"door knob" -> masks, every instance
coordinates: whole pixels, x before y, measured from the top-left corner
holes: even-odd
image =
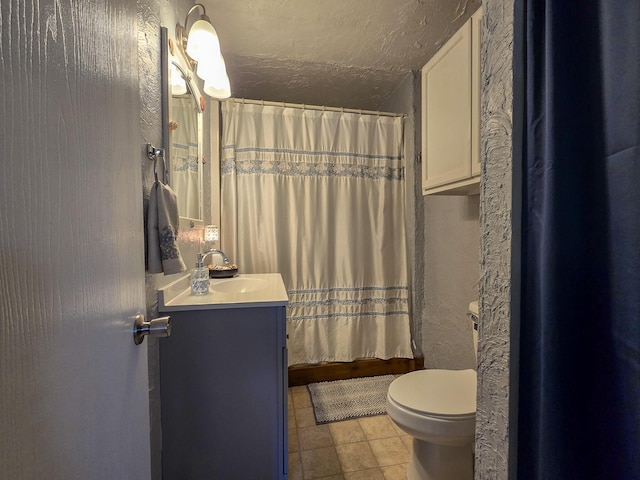
[[[145,322],[144,315],[140,314],[135,317],[134,322],[133,335],[135,344],[139,345],[144,341],[144,337],[147,335],[154,337],[169,337],[171,333],[171,324],[169,316],[156,318],[149,322]]]

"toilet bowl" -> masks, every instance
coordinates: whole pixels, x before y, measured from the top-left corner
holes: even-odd
[[[389,417],[406,433],[413,437],[412,452],[407,473],[407,480],[473,480],[473,449],[475,430],[477,378],[475,370],[452,370],[428,369],[416,371],[400,376],[390,384],[387,395],[386,408]],[[470,305],[471,324],[475,327],[477,319],[477,301]],[[474,334],[474,344],[478,340]]]

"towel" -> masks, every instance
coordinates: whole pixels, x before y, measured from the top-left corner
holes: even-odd
[[[150,192],[147,221],[148,269],[149,273],[158,273],[171,274],[185,271],[186,267],[181,257],[177,242],[179,218],[176,195],[170,187],[156,180]]]

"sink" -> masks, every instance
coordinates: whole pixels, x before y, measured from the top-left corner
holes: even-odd
[[[241,277],[216,282],[211,284],[211,290],[222,293],[235,294],[249,293],[264,289],[268,286],[268,282],[266,280],[257,278],[245,278]]]
[[[284,306],[288,305],[288,296],[281,275],[276,273],[259,274],[243,273],[232,278],[214,279],[209,279],[209,293],[205,295],[191,295],[191,274],[187,273],[168,285],[158,290],[158,311],[166,312],[208,310],[218,310],[230,308],[252,308],[259,307]]]

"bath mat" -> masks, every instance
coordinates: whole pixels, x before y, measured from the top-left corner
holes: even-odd
[[[386,413],[385,405],[388,386],[398,376],[394,375],[383,375],[379,376],[313,383],[307,386],[310,393],[315,416],[316,424],[323,424],[361,417],[380,415]]]

